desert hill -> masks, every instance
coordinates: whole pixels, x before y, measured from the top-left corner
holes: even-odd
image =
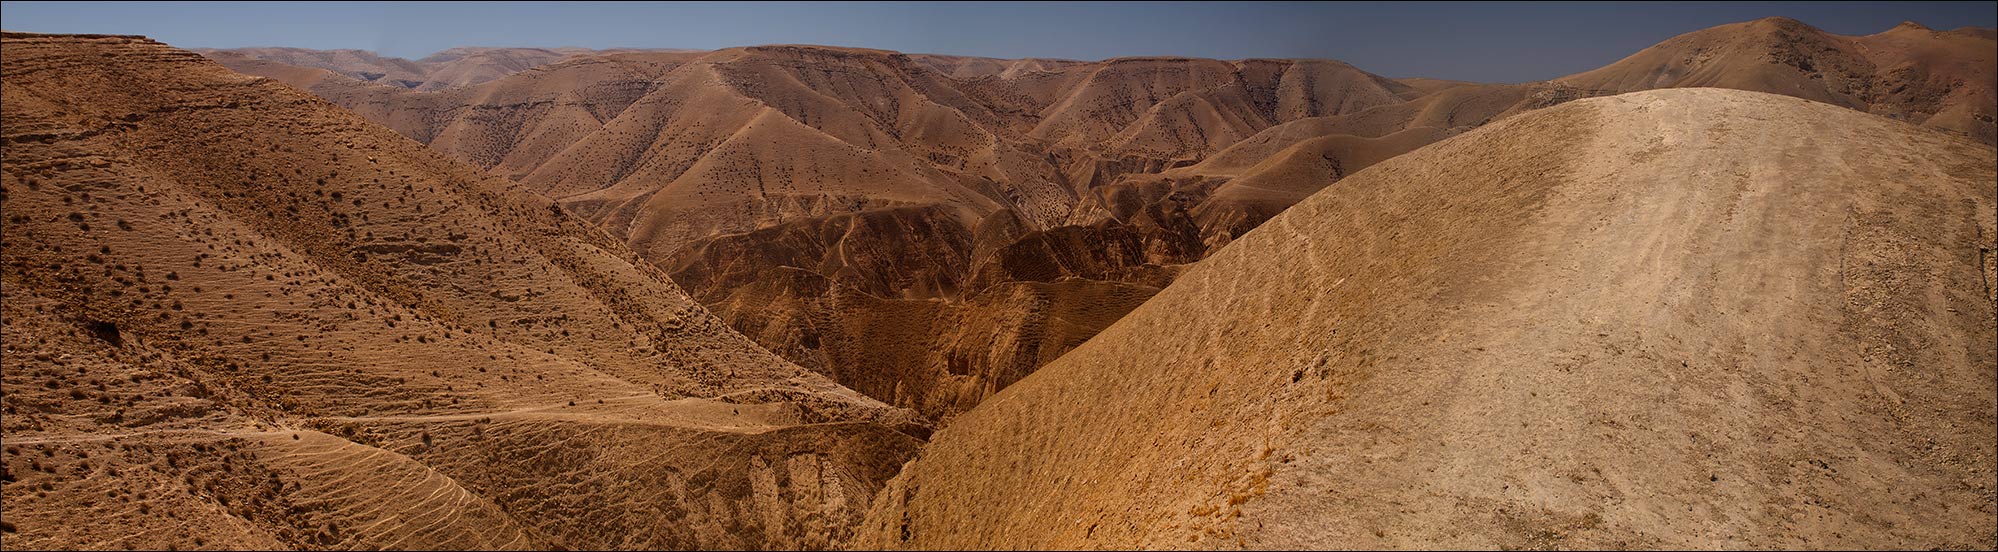
[[[322,69],[362,82],[418,91],[438,91],[481,84],[509,75],[576,56],[612,54],[646,50],[624,49],[598,50],[570,48],[468,47],[453,48],[416,60],[381,55],[361,50],[318,50],[283,47],[260,48],[197,49],[193,51],[228,65],[261,61],[299,67]]]
[[[4,548],[822,548],[840,544],[876,489],[914,452],[926,432],[911,417],[773,355],[730,329],[624,244],[548,201],[290,86],[235,73],[202,57],[139,37],[6,33],[0,78],[5,244],[0,260],[4,315],[4,531]]]
[[[1289,209],[1190,269],[1156,296],[1081,346],[954,419],[877,499],[856,546],[915,548],[1988,548],[1994,545],[1995,358],[1993,148],[1963,137],[1817,102],[1745,91],[1679,88],[1583,100],[1516,115],[1356,172]]]
[[[1618,92],[1674,87],[1717,87],[1769,92],[1804,98],[1967,134],[1988,144],[1998,139],[1994,132],[1994,116],[1998,116],[1998,45],[1987,31],[1935,31],[1909,21],[1883,32],[1865,36],[1838,36],[1787,18],[1769,18],[1712,28],[1678,36],[1605,67],[1558,79],[1582,88]]]
[[[948,77],[963,80],[981,77],[1015,78],[1025,73],[1055,71],[1068,67],[1089,63],[1084,61],[1043,58],[1002,59],[970,56],[957,56],[930,54],[909,54],[911,59]]]
[[[1691,32],[1602,69],[1546,82],[1501,85],[1383,77],[1331,60],[1217,60],[1159,57],[1096,61],[987,59],[814,46],[763,46],[699,53],[580,55],[469,88],[426,93],[336,82],[296,70],[229,62],[232,69],[291,82],[446,153],[520,182],[627,241],[735,328],[788,359],[878,398],[947,418],[964,399],[921,391],[962,375],[1015,372],[1011,359],[1046,357],[1026,345],[1072,341],[1021,328],[1023,339],[997,342],[1008,350],[941,352],[968,343],[943,325],[914,335],[862,325],[907,320],[907,313],[997,308],[987,319],[1029,320],[1006,312],[1065,310],[994,287],[1017,283],[1073,288],[1046,297],[1088,298],[1086,320],[1115,320],[1126,298],[1155,291],[1178,273],[1311,194],[1372,164],[1504,118],[1581,98],[1659,87],[1723,86],[1798,96],[1964,133],[1989,143],[1993,60],[1989,33],[1899,28],[1868,37],[1840,37],[1778,18]],[[843,352],[855,332],[894,335],[869,360]],[[981,389],[999,381],[975,375]]]
[[[1090,323],[1049,335],[1028,328],[1004,350],[938,353],[940,341],[965,341],[951,334],[909,335],[893,373],[925,374],[879,385],[858,385],[881,376],[846,362],[847,334],[885,331],[854,326],[857,320],[889,320],[910,309],[955,311],[998,301],[988,319],[1029,320],[1013,313],[1083,309],[1082,320],[1113,320],[1193,257],[1142,245],[1141,235],[1119,226],[1106,239],[1082,226],[1062,231],[1089,189],[1126,171],[1164,168],[1281,122],[1399,100],[1406,87],[1335,62],[1268,60],[1233,62],[1171,58],[1122,59],[1092,64],[1027,59],[993,71],[973,68],[980,60],[813,46],[765,46],[704,53],[636,53],[569,58],[474,87],[428,93],[359,86],[243,60],[221,60],[237,70],[288,80],[455,157],[517,180],[622,237],[643,255],[667,268],[701,300],[762,345],[861,389],[905,389],[905,405],[947,416],[962,400],[923,393],[943,374],[1018,372],[1011,358],[1054,358],[1038,344],[1079,342],[1100,326]],[[1120,240],[1140,249],[1105,258],[1096,240]],[[967,84],[937,71],[948,63],[978,82]],[[1090,298],[1080,305],[1045,305],[1046,298]]]
[[[1545,82],[1520,85],[1466,83],[1419,78],[1395,81],[1414,90],[1414,99],[1347,115],[1310,117],[1276,125],[1241,140],[1191,166],[1131,176],[1103,188],[1098,198],[1085,199],[1071,223],[1126,218],[1107,203],[1133,195],[1132,188],[1207,195],[1201,206],[1188,213],[1210,251],[1310,193],[1366,165],[1496,119],[1578,98],[1671,87],[1716,87],[1775,93],[1824,102],[1960,133],[1989,144],[1994,138],[1993,111],[1998,99],[1998,42],[1972,28],[1939,33],[1909,22],[1875,35],[1852,37],[1832,34],[1786,18],[1770,18],[1701,30],[1676,37],[1602,68]]]
[[[283,47],[211,49],[196,49],[192,51],[211,57],[247,60],[258,60],[298,67],[321,69],[361,81],[403,88],[416,88],[425,84],[429,68],[412,60],[376,54],[368,51],[348,49],[334,50],[319,50]]]

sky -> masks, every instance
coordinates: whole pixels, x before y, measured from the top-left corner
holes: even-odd
[[[452,2],[93,3],[0,1],[0,27],[11,31],[145,35],[182,48],[281,46],[321,49],[360,49],[413,59],[456,46],[618,47],[711,49],[762,44],[819,44],[929,53],[1011,58],[1040,57],[1093,60],[1124,56],[1166,55],[1231,59],[1265,57],[1337,59],[1390,78],[1425,77],[1488,82],[1522,82],[1548,79],[1599,67],[1676,35],[1716,25],[1784,15],[1841,35],[1873,34],[1909,19],[1940,30],[1968,26],[1998,26],[1998,2],[1701,2],[1697,3],[1429,2],[1356,3],[1334,2],[1057,2],[808,2],[562,2]]]

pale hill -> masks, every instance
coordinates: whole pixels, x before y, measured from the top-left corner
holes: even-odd
[[[1998,363],[1994,349],[1994,153],[1986,144],[1822,103],[1752,92],[1685,88],[1583,100],[1512,117],[1359,171],[1288,210],[1208,259],[1093,339],[958,417],[878,497],[855,546],[909,548],[1992,548]]]
[[[1400,79],[1416,96],[1410,101],[1383,105],[1347,114],[1303,118],[1270,127],[1236,142],[1191,166],[1127,176],[1084,197],[1068,222],[1082,225],[1108,219],[1127,221],[1126,213],[1108,205],[1112,200],[1129,203],[1135,189],[1199,195],[1201,205],[1188,211],[1207,251],[1224,244],[1308,194],[1367,164],[1500,118],[1578,98],[1670,87],[1722,87],[1790,95],[1967,134],[1986,143],[1993,142],[1993,105],[1998,103],[1998,43],[1972,29],[1937,33],[1910,22],[1865,38],[1834,35],[1785,18],[1770,18],[1711,28],[1679,36],[1603,68],[1546,82],[1515,85],[1466,83],[1428,79]],[[1170,244],[1185,241],[1175,236],[1153,239]]]
[[[1835,35],[1787,18],[1770,18],[1716,27],[1680,35],[1603,68],[1558,79],[1583,88],[1618,92],[1675,87],[1717,87],[1769,92],[1805,98],[1966,134],[1988,144],[1998,139],[1993,125],[1998,109],[1998,47],[1989,32],[1963,31],[1937,32],[1910,21],[1878,34],[1863,36]]]
[[[1399,83],[1412,88],[1421,94],[1427,94],[1453,87],[1483,84],[1474,82],[1427,78],[1404,78],[1395,80]]]
[[[436,90],[474,85],[558,61],[574,55],[595,53],[591,50],[578,48],[558,48],[552,49],[532,48],[459,47],[439,52],[415,61],[427,69],[422,84],[413,88],[420,90]]]
[[[1233,143],[1198,163],[1147,174],[1130,174],[1090,190],[1071,213],[1068,225],[1106,226],[1138,236],[1145,250],[1173,252],[1150,260],[1155,263],[1180,264],[1198,261],[1301,199],[1351,173],[1438,140],[1508,116],[1586,96],[1591,93],[1551,82],[1525,85],[1467,85],[1446,87],[1404,102],[1382,105],[1346,114],[1303,118],[1276,125]]]
[[[659,87],[657,79],[696,55],[692,54],[647,52],[582,57],[527,71],[485,86],[427,94],[400,92],[388,97],[350,97],[338,102],[373,120],[393,120],[398,131],[431,145],[439,151],[518,180],[620,115],[627,107]]]
[[[1040,111],[1030,136],[1064,147],[1114,156],[1176,161],[1194,160],[1271,125],[1302,118],[1343,114],[1402,101],[1411,88],[1339,62],[1327,60],[1244,60],[1235,62],[1185,58],[1121,58],[1063,69],[1074,81],[1012,79],[1005,84],[1017,89],[1054,84],[1060,92],[1024,92],[1031,97],[1049,97],[1051,103],[1026,106]]]
[[[1230,176],[1297,142],[1332,135],[1377,137],[1405,129],[1423,127],[1462,128],[1576,98],[1672,87],[1721,87],[1790,95],[1964,133],[1990,144],[1992,94],[1998,62],[1989,29],[1967,28],[1938,33],[1909,22],[1878,34],[1861,37],[1834,35],[1787,18],[1769,18],[1700,30],[1676,37],[1602,68],[1545,82],[1515,85],[1469,83],[1431,79],[1398,79],[1419,94],[1415,100],[1347,116],[1305,118],[1273,127],[1238,142],[1194,167],[1167,174]]]
[[[258,47],[260,48],[203,49],[192,50],[205,56],[234,57],[265,61],[299,67],[321,69],[361,81],[402,88],[418,88],[425,84],[430,69],[419,62],[391,56],[383,56],[369,51],[349,49],[327,50],[281,47]]]
[[[911,59],[929,68],[954,79],[970,79],[982,77],[1015,78],[1027,73],[1055,71],[1063,68],[1086,63],[1081,61],[1043,58],[1003,59],[981,57],[926,54],[909,54]]]
[[[401,89],[436,91],[472,86],[576,56],[613,54],[644,51],[667,52],[690,52],[686,50],[650,50],[628,49],[596,50],[577,48],[463,47],[450,49],[416,60],[385,56],[363,50],[319,50],[279,47],[260,48],[198,49],[193,51],[222,62],[240,71],[235,65],[246,59],[296,66],[322,69],[360,81]]]
[[[824,548],[840,543],[870,496],[922,442],[908,411],[891,409],[773,355],[732,331],[617,240],[507,181],[448,158],[303,92],[140,37],[8,34],[0,41],[5,249],[0,251],[3,334],[3,548]]]

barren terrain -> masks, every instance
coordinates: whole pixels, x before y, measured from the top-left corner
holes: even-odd
[[[1688,88],[1576,101],[1511,118],[1370,167],[1303,201],[1205,261],[1093,339],[958,417],[878,496],[856,547],[915,548],[1991,548],[1994,544],[1994,445],[1998,423],[1991,260],[1994,248],[1993,149],[1986,144],[1822,103],[1752,92]]]
[[[187,51],[134,35],[0,35],[0,434],[0,548],[187,549],[1898,548],[1998,548],[1998,71],[1992,29],[1933,30],[1911,22],[1868,36],[1841,36],[1777,17],[1688,32],[1593,71],[1517,85],[1383,77],[1335,60],[1142,57],[1095,61],[979,58],[812,45],[763,45],[709,51],[458,48],[413,61],[363,51],[268,48]]]
[[[629,49],[595,50],[580,48],[535,48],[467,47],[453,48],[416,60],[384,56],[362,50],[318,50],[282,47],[262,48],[198,49],[193,51],[229,64],[263,61],[298,67],[321,69],[359,81],[402,89],[433,91],[477,85],[512,74],[572,57],[633,51]]]
[[[4,503],[6,548],[647,548],[828,547],[842,540],[874,491],[917,447],[926,432],[912,417],[772,355],[728,328],[621,243],[539,198],[284,84],[234,73],[194,54],[137,37],[9,34],[4,37],[4,258]]]
[[[1992,140],[1994,42],[1978,28],[1939,32],[1909,24],[1863,38],[1834,35],[1780,17],[1691,32],[1598,70],[1546,82],[1502,85],[1380,77],[1332,60],[1125,58],[1093,62],[1041,59],[1009,60],[810,46],[766,46],[707,52],[651,52],[578,55],[474,87],[427,93],[388,88],[244,57],[217,57],[231,68],[291,82],[455,157],[519,181],[627,241],[738,330],[772,351],[879,399],[946,419],[984,396],[964,389],[999,389],[1113,321],[1182,270],[1325,186],[1375,163],[1502,118],[1580,98],[1665,87],[1714,86],[1794,95]],[[946,311],[1017,326],[978,326],[1021,337],[995,340],[962,332],[958,324],[877,325],[957,319]],[[1055,311],[1076,312],[1084,322],[1049,333],[1036,321]],[[1017,289],[1061,290],[1027,299]],[[288,56],[240,53],[287,63]]]

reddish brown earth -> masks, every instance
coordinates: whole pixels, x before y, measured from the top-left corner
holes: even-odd
[[[236,73],[195,54],[136,37],[6,33],[0,74],[5,242],[0,258],[5,355],[0,357],[0,431],[4,431],[1,548],[827,548],[843,541],[875,491],[914,453],[926,433],[909,411],[890,408],[772,354],[733,331],[620,241],[511,182],[454,160],[289,85]]]

